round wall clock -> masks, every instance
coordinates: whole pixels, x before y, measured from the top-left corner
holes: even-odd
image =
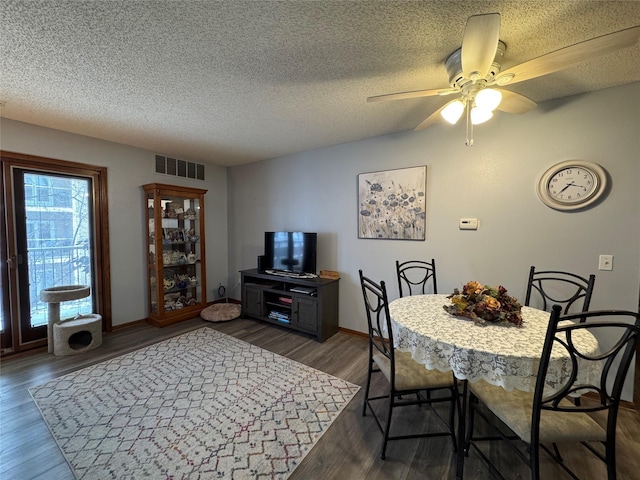
[[[558,163],[549,168],[540,178],[537,188],[537,192],[541,201],[550,207],[559,210],[574,210],[582,208],[593,203],[601,197],[605,191],[607,183],[607,177],[604,169],[595,163],[577,160],[571,160]]]

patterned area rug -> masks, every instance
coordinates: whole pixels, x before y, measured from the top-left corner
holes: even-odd
[[[286,479],[354,396],[360,387],[209,328],[202,328],[53,380],[41,386],[31,388],[30,392],[49,428],[78,479]]]

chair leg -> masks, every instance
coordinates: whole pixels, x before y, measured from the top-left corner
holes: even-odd
[[[464,444],[464,455],[468,457],[469,453],[471,440],[473,438],[473,434],[475,419],[475,409],[473,404],[478,402],[476,398],[472,393],[469,393],[468,401],[469,407],[467,413],[467,426]]]
[[[539,480],[540,471],[539,470],[539,453],[540,449],[539,445],[533,445],[529,446],[530,450],[529,454],[530,458],[531,480]]]
[[[391,420],[392,416],[392,412],[394,404],[394,393],[391,388],[389,396],[389,404],[387,416],[384,431],[384,435],[382,448],[381,455],[381,459],[385,459],[386,454],[386,450],[390,429]]]
[[[607,468],[607,476],[608,480],[616,480],[616,464],[615,457],[616,453],[615,440],[615,435],[614,438],[609,438],[605,443],[605,460]]]
[[[367,381],[364,394],[363,409],[362,416],[366,416],[367,403],[368,401],[372,374],[373,366],[373,362],[370,358],[369,362],[368,369]]]
[[[456,409],[459,405],[457,393],[457,386],[451,389],[452,400],[449,405],[449,428],[452,433],[453,449],[454,453],[458,452],[457,451],[457,439],[455,433],[455,413]],[[460,418],[460,415],[457,416]]]

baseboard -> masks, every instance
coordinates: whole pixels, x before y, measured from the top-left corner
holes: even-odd
[[[224,298],[211,302],[209,302],[209,305],[214,304],[222,303],[226,303],[241,304],[241,301],[236,299],[230,298]]]
[[[124,329],[128,328],[145,323],[148,323],[147,319],[142,319],[140,320],[136,320],[123,324],[112,326],[111,331],[115,331]],[[238,304],[242,303],[238,300],[230,298],[223,298],[213,301],[207,302],[206,306],[210,306],[215,304],[224,303],[231,303]],[[195,318],[198,316],[197,314],[192,317]]]
[[[363,332],[358,331],[349,329],[342,327],[338,327],[338,331],[347,334],[363,338],[368,338],[368,334]]]
[[[124,324],[117,325],[113,325],[111,331],[116,331],[128,328],[145,323],[147,323],[146,319],[142,319],[140,320],[135,320],[131,322],[128,322]]]

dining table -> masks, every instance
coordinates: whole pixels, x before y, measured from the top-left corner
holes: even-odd
[[[466,317],[453,316],[443,307],[452,303],[446,294],[427,294],[402,297],[389,302],[389,310],[394,348],[400,351],[409,352],[414,360],[431,370],[452,371],[463,387],[462,408],[458,425],[458,444],[456,478],[462,478],[464,462],[464,436],[466,424],[467,396],[468,382],[484,381],[509,391],[516,389],[527,392],[534,392],[538,368],[547,331],[549,312],[525,306],[521,310],[522,326],[505,323],[491,323],[479,324]],[[553,348],[544,391],[555,391],[562,387],[571,372],[571,360],[567,351]],[[599,351],[598,340],[585,329],[572,339],[583,353],[594,354]],[[591,381],[600,376],[601,368],[593,362],[580,363],[580,380]]]

